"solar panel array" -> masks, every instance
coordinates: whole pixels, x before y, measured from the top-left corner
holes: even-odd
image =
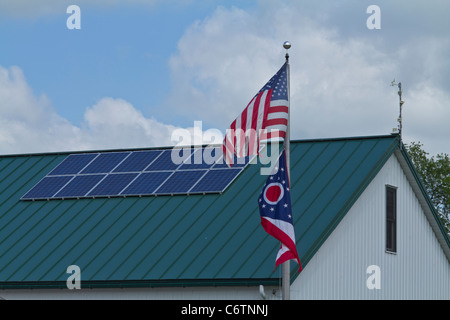
[[[70,154],[20,199],[25,200],[82,198],[161,195],[208,193],[219,193],[224,191],[245,167],[248,163],[248,159],[235,159],[235,163],[231,169],[223,161],[221,148],[203,147],[204,148],[169,149],[134,151],[90,153]]]

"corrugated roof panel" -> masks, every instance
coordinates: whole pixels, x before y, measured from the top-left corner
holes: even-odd
[[[243,240],[251,231],[248,224],[250,218],[252,221],[250,225],[252,227],[259,225],[260,218],[257,209],[257,197],[261,191],[257,185],[265,178],[260,179],[258,167],[251,165],[237,178],[230,190],[223,194],[223,197],[217,198],[216,207],[211,209],[211,215],[216,210],[215,218],[213,223],[210,241],[204,243],[202,250],[197,259],[189,268],[196,277],[205,278],[223,278],[233,274],[232,270],[235,266],[228,267],[229,260],[238,257],[242,261],[245,257],[239,254],[239,249],[245,245],[247,250],[251,248],[249,243],[244,243]]]
[[[107,267],[103,275],[106,280],[120,279],[124,275],[128,275],[136,265],[140,256],[145,255],[152,245],[145,243],[153,232],[164,219],[163,214],[157,214],[167,205],[173,205],[175,201],[169,201],[170,197],[157,197],[155,198],[141,198],[142,206],[132,212],[137,213],[134,219],[130,221],[123,233],[120,234],[116,240],[118,243],[122,238],[124,242],[117,246],[115,253],[113,246],[107,260],[102,263]],[[94,275],[98,277],[98,273]]]
[[[196,211],[198,203],[202,200],[200,196],[191,196],[183,199],[179,205],[179,210],[173,210],[170,215],[173,219],[164,221],[159,225],[157,229],[152,230],[152,234],[148,241],[152,244],[146,254],[139,258],[138,264],[127,276],[131,278],[139,278],[164,279],[163,275],[171,261],[175,260],[177,256],[174,251],[177,251],[175,247],[183,246],[183,243],[179,243],[180,236],[185,232],[189,232],[188,244],[197,236],[197,230],[191,227],[202,211]],[[207,198],[202,201],[210,201],[213,199]],[[155,245],[155,243],[160,243],[164,245]]]
[[[148,271],[147,266],[141,264],[156,247],[166,247],[169,242],[163,238],[177,222],[181,217],[177,213],[177,208],[185,206],[185,208],[191,208],[187,202],[192,197],[175,196],[167,201],[162,197],[155,198],[154,206],[159,210],[153,210],[153,205],[151,208],[149,219],[144,230],[140,230],[141,236],[138,242],[131,252],[125,253],[124,259],[117,268],[116,267],[109,278],[116,279],[124,277],[126,279],[141,279],[146,271]],[[153,259],[159,259],[159,257],[152,256]],[[164,203],[159,205],[162,200]]]
[[[106,202],[103,200],[93,200],[87,199],[82,201],[72,200],[66,200],[67,203],[72,204],[69,211],[62,214],[71,214],[67,220],[63,220],[64,224],[54,231],[54,239],[58,239],[56,244],[54,240],[43,245],[30,262],[30,266],[37,266],[33,269],[30,269],[27,275],[28,279],[37,279],[40,281],[52,281],[59,280],[59,275],[66,271],[67,266],[75,264],[73,248],[80,243],[81,239],[87,235],[87,230],[83,229],[83,224],[88,225],[94,222],[93,217],[96,217],[96,211]],[[50,204],[54,201],[49,201],[48,204]]]
[[[260,174],[260,165],[248,165],[223,194],[159,196],[126,198],[74,199],[43,201],[19,201],[20,197],[62,161],[66,155],[48,154],[44,155],[12,156],[0,157],[0,287],[15,281],[31,284],[46,281],[52,282],[59,281],[63,287],[68,276],[66,270],[69,265],[76,264],[81,268],[82,282],[115,281],[124,285],[129,281],[181,281],[185,283],[199,280],[213,282],[218,279],[229,279],[247,281],[264,279],[277,282],[281,274],[273,269],[279,244],[261,228],[257,200],[267,177]],[[293,210],[297,244],[301,260],[306,263],[349,208],[398,143],[397,136],[301,141],[291,142],[291,177]],[[295,263],[291,263],[292,271],[296,270]]]
[[[133,199],[116,198],[107,200],[105,205],[99,207],[99,208],[88,222],[84,222],[79,229],[81,235],[86,234],[70,251],[67,257],[72,261],[71,264],[75,264],[85,271],[85,280],[94,280],[93,275],[98,273],[101,268],[102,264],[98,263],[96,264],[92,263],[95,259],[109,244],[117,233],[119,233],[123,225],[124,221],[133,217],[134,211],[134,206],[139,198]]]
[[[49,264],[54,265],[58,263],[58,259],[53,260],[49,258],[55,250],[62,249],[65,255],[68,249],[63,240],[66,235],[64,231],[66,226],[70,226],[73,222],[74,217],[86,208],[87,203],[77,202],[61,203],[54,208],[48,207],[40,211],[39,219],[25,236],[20,240],[20,246],[24,248],[19,252],[16,248],[18,263],[21,266],[15,270],[12,277],[18,281],[32,281],[37,270],[47,272],[41,266],[45,266],[47,261]],[[74,263],[70,263],[60,270],[65,272],[66,267]],[[56,274],[52,274],[51,280],[56,280]],[[54,212],[58,209],[58,213]],[[24,261],[21,263],[18,261]]]
[[[67,207],[67,203],[60,202],[45,206],[39,206],[39,210],[35,212],[31,211],[23,211],[18,218],[21,222],[17,229],[12,231],[3,247],[7,250],[2,251],[2,257],[8,262],[0,265],[0,273],[5,280],[12,281],[21,281],[24,275],[22,270],[28,267],[30,268],[35,267],[27,264],[28,260],[36,248],[36,244],[39,243],[39,236],[46,237],[53,235],[53,230],[52,226],[60,215],[59,210],[63,210]],[[33,206],[28,207],[32,208]]]

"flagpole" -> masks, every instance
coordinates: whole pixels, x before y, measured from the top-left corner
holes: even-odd
[[[286,134],[284,144],[286,157],[287,175],[290,182],[290,74],[289,55],[287,51],[291,46],[290,42],[285,41],[283,46],[286,50],[286,55],[285,55],[287,67],[287,85],[289,106],[288,113],[288,120]],[[282,263],[282,300],[290,300],[290,259]]]

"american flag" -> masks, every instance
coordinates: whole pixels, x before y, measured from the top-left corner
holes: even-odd
[[[289,104],[288,97],[287,70],[288,65],[287,61],[280,69],[253,98],[242,113],[234,120],[226,133],[222,147],[225,161],[230,167],[234,162],[234,155],[240,158],[258,154],[260,141],[276,138],[285,138],[287,129],[288,121]]]
[[[291,203],[289,178],[287,173],[286,158],[284,149],[274,169],[273,174],[269,176],[258,200],[261,218],[261,224],[266,232],[281,242],[281,246],[276,257],[276,267],[286,261],[293,259],[297,261],[299,265],[299,273],[302,269],[300,261],[297,251],[295,241],[295,235],[293,223]]]

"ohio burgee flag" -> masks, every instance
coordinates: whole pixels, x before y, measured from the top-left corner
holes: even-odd
[[[295,234],[293,225],[292,212],[290,193],[290,187],[287,170],[285,149],[283,150],[274,169],[274,172],[269,176],[258,200],[261,218],[261,224],[266,232],[280,241],[281,245],[276,258],[276,267],[286,261],[293,259],[297,261],[299,265],[299,273],[302,269],[295,242]]]

